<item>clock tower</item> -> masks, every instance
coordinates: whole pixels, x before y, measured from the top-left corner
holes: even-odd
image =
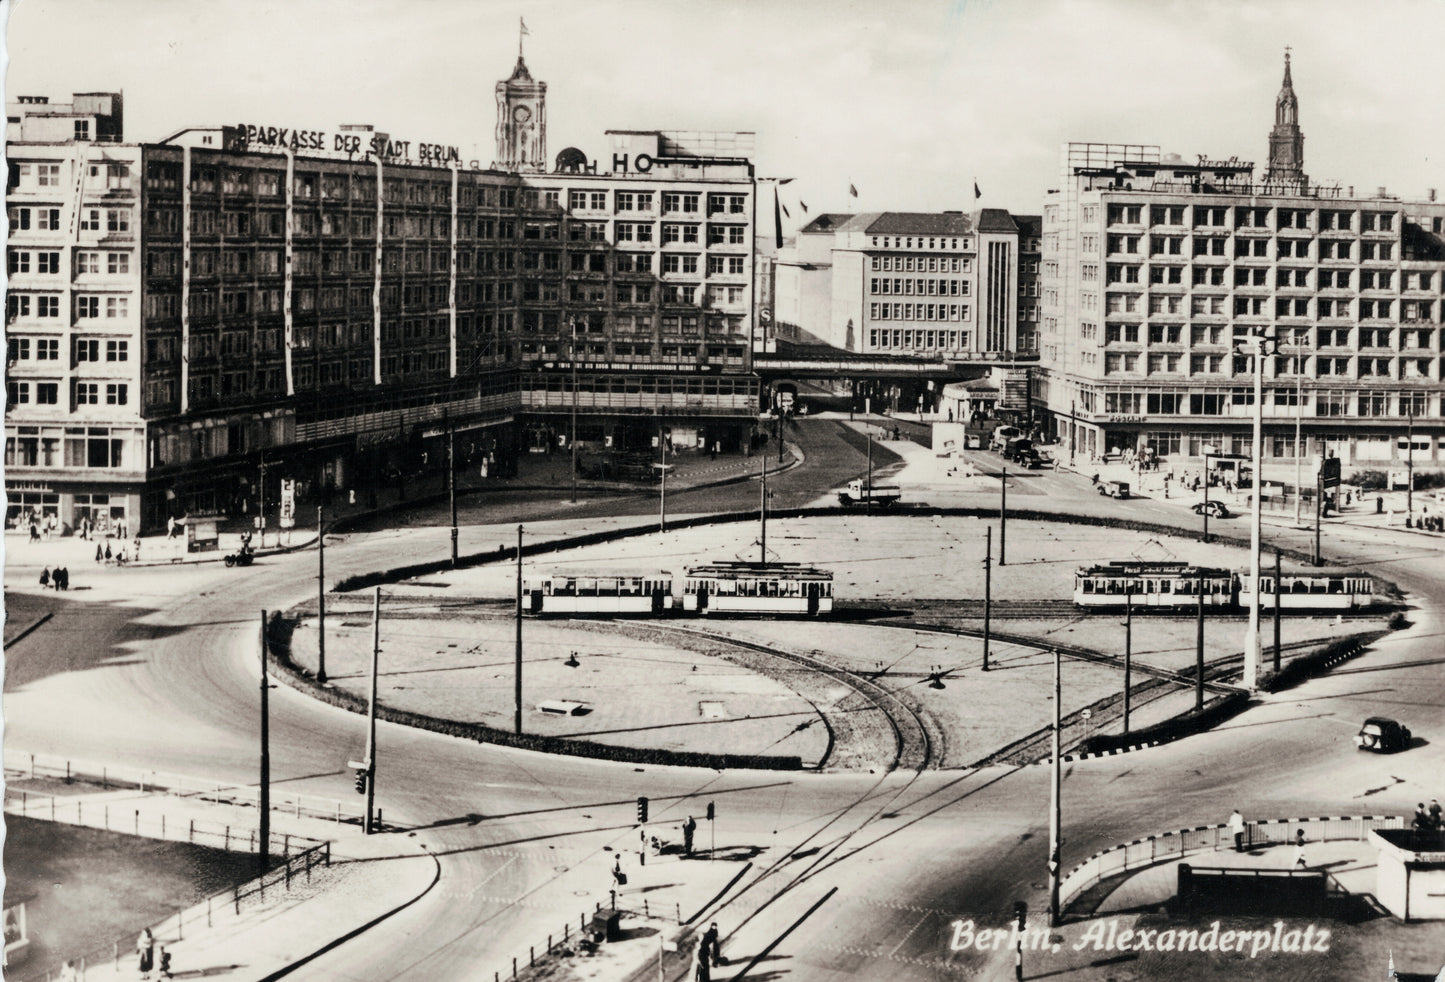
[[[496,84],[497,115],[495,168],[515,172],[544,172],[546,164],[546,130],[545,105],[546,83],[533,80],[524,60],[519,36],[519,57],[511,77]]]

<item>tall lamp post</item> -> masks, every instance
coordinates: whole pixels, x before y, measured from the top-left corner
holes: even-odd
[[[1262,530],[1263,391],[1264,356],[1277,350],[1277,339],[1267,336],[1265,327],[1253,327],[1251,340],[1244,343],[1235,342],[1234,354],[1249,354],[1254,360],[1253,456],[1255,467],[1251,521],[1250,584],[1251,599],[1244,648],[1244,667],[1242,683],[1246,691],[1257,691],[1261,650],[1260,625],[1261,550]]]
[[[1297,527],[1301,525],[1302,479],[1302,462],[1304,454],[1304,448],[1302,444],[1302,389],[1303,371],[1302,356],[1303,345],[1301,339],[1304,335],[1303,331],[1295,330],[1295,351],[1293,368],[1296,376],[1296,422],[1294,448],[1295,462],[1295,523]]]
[[[577,422],[578,402],[577,379],[577,319],[575,315],[571,319],[572,340],[571,347],[571,430],[569,440],[571,455],[571,481],[572,487],[571,502],[575,504],[577,500],[578,472],[577,467]]]

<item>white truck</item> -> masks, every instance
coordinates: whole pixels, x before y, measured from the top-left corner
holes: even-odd
[[[872,505],[883,508],[890,507],[901,500],[901,488],[895,485],[874,484],[870,485],[862,479],[856,479],[850,482],[847,489],[838,492],[838,501],[845,507],[857,505]]]

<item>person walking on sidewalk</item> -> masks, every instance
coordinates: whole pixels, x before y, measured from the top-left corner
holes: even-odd
[[[1245,822],[1239,810],[1235,809],[1229,818],[1228,825],[1233,835],[1236,852],[1243,852],[1246,827]]]
[[[717,923],[713,921],[704,933],[699,947],[703,954],[703,959],[713,967],[720,966],[723,962],[720,950],[720,937]]]
[[[1433,829],[1434,825],[1424,803],[1420,802],[1414,815],[1411,828],[1417,831],[1429,831]]]
[[[142,931],[137,941],[138,966],[141,979],[149,979],[154,963],[155,940],[151,930],[147,928]]]
[[[684,856],[691,857],[693,850],[693,842],[697,824],[693,817],[689,815],[682,825],[684,852]]]
[[[1437,799],[1432,798],[1428,811],[1429,812],[1432,828],[1439,830],[1442,828],[1442,807]]]

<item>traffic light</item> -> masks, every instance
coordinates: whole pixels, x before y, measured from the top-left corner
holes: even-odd
[[[644,796],[637,797],[637,819],[638,823],[646,823],[648,820],[648,798]]]
[[[366,769],[358,768],[355,772],[355,778],[354,783],[357,794],[365,794],[367,789],[368,773]]]
[[[708,802],[706,808],[706,812],[705,816],[707,821],[713,821],[715,818],[715,806],[713,802]]]
[[[1027,903],[1020,901],[1014,903],[1014,913],[1016,918],[1018,930],[1021,932],[1026,929],[1027,911]]]

